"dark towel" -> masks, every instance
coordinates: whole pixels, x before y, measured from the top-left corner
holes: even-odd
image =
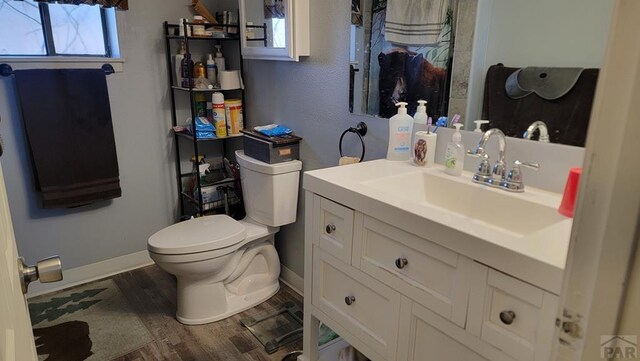
[[[73,70],[19,70],[15,72],[19,100],[21,105],[28,145],[30,150],[36,188],[42,194],[42,204],[44,208],[74,207],[121,196],[117,158],[105,73],[101,70],[83,69]]]
[[[586,137],[599,69],[585,69],[571,90],[558,99],[548,100],[542,98],[534,93],[519,99],[512,99],[506,94],[505,83],[510,75],[520,68],[506,67],[499,64],[492,66],[488,69],[485,83],[482,119],[490,120],[489,128],[497,127],[502,130],[506,135],[521,138],[529,125],[535,121],[541,120],[547,124],[551,142],[584,147]]]

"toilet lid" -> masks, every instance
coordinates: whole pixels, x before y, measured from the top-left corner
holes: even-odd
[[[161,230],[152,235],[148,241],[148,251],[161,254],[178,254],[195,253],[215,250],[231,246],[244,240],[246,236],[246,230],[243,225],[227,215],[212,215],[193,219],[172,225]]]

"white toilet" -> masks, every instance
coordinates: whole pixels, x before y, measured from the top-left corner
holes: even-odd
[[[148,245],[150,256],[160,268],[177,277],[177,309],[176,318],[182,323],[191,325],[207,323],[223,319],[261,303],[275,294],[279,289],[280,262],[274,246],[274,236],[280,226],[295,222],[296,218],[299,178],[302,163],[298,161],[270,164],[259,161],[245,155],[243,151],[236,151],[236,157],[240,167],[244,200],[247,217],[239,222],[226,215],[206,216],[175,224],[159,231],[149,238]]]

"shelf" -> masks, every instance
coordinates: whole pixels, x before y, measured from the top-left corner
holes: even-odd
[[[202,211],[210,211],[216,209],[220,209],[224,208],[224,198],[222,199],[216,200],[212,202],[202,202]],[[241,202],[239,197],[234,194],[228,197],[227,201],[229,206],[235,206]],[[200,205],[199,204],[198,200],[191,196],[185,192],[182,192],[181,195],[186,199],[196,206]]]
[[[211,89],[198,89],[194,88],[192,89],[181,87],[176,86],[172,86],[172,89],[187,92],[191,91],[196,92],[212,92],[225,91],[244,90],[240,88],[230,89],[215,88]]]
[[[231,135],[224,137],[208,139],[198,139],[198,142],[214,141],[218,141],[233,138],[238,138],[243,136],[243,134],[239,134],[235,135]],[[189,134],[183,133],[174,133],[176,136],[184,138],[193,141],[193,136]]]
[[[236,181],[236,179],[232,177],[228,177],[226,178],[215,182],[209,183],[201,183],[201,186],[204,187],[214,186],[221,185],[229,183],[232,183]],[[181,174],[181,177],[184,178],[192,177],[194,173],[184,173],[186,174]]]
[[[178,35],[166,35],[166,38],[169,39],[186,40],[184,39],[193,40],[210,40],[231,41],[239,41],[240,37],[238,36],[221,38],[215,37],[197,37],[191,36],[187,37]]]

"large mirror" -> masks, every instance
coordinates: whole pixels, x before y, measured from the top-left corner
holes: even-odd
[[[498,127],[509,136],[523,138],[533,122],[542,121],[550,142],[579,146],[584,145],[599,69],[602,65],[612,10],[612,0],[352,0],[350,102],[351,112],[387,118],[394,114],[393,103],[402,100],[410,103],[410,114],[415,110],[416,97],[428,100],[428,113],[434,120],[442,116],[462,115],[466,130],[474,130],[474,120],[486,119],[490,121],[483,129]],[[401,33],[405,39],[415,39],[412,34],[420,34],[429,39],[418,45],[395,40],[396,33]],[[546,141],[547,137],[540,137],[540,130],[536,127],[525,135],[534,140]],[[430,12],[432,21],[426,22],[416,9]],[[434,28],[421,28],[419,24],[440,24]]]

